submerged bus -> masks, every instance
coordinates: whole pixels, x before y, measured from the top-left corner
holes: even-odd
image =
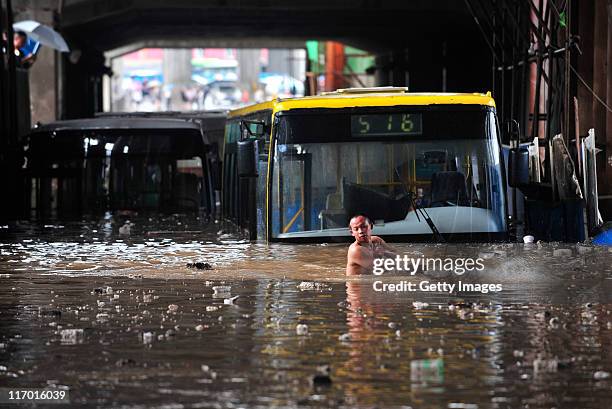
[[[23,170],[27,187],[26,206],[41,216],[46,216],[113,211],[152,211],[215,214],[215,199],[211,176],[210,162],[207,155],[210,145],[199,124],[183,119],[108,116],[95,118],[59,121],[34,128],[26,141],[26,165]]]
[[[495,104],[490,94],[438,94],[408,93],[406,88],[385,87],[369,89],[347,89],[316,96],[270,101],[231,111],[226,126],[223,159],[222,214],[245,229],[251,238],[275,242],[321,242],[350,240],[348,221],[356,213],[366,213],[375,224],[374,233],[392,241],[482,241],[505,240],[508,236],[505,174]]]

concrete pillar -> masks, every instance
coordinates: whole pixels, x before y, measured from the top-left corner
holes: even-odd
[[[269,61],[267,67],[267,71],[271,73],[283,73],[293,77],[299,80],[303,80],[305,76],[305,69],[306,57],[305,50],[301,49],[269,49]]]
[[[376,86],[386,86],[391,85],[390,78],[390,70],[389,72],[390,60],[389,55],[384,54],[382,55],[377,55],[375,58],[375,64],[376,68],[375,73],[375,82]]]
[[[271,73],[290,73],[291,69],[291,50],[285,49],[270,49],[269,52],[267,71]]]
[[[180,110],[184,108],[184,103],[181,96],[181,89],[186,86],[191,82],[192,67],[191,66],[191,49],[165,49],[163,60],[163,72],[164,82],[166,86],[171,85],[172,89],[169,107],[170,110]]]
[[[258,79],[261,68],[260,65],[260,49],[237,49],[238,73],[238,82],[241,90],[248,93],[248,99],[252,99],[253,94],[258,86]]]
[[[117,112],[125,112],[129,110],[129,105],[130,95],[122,90],[122,77],[124,66],[124,58],[119,57],[111,59],[111,68],[113,75],[110,81],[110,93],[109,97],[110,101],[110,110]]]
[[[412,77],[411,73],[408,67],[408,50],[403,49],[399,49],[392,52],[391,81],[390,85],[400,87],[407,86],[411,86],[410,91],[413,91]]]
[[[36,62],[29,70],[31,113],[32,124],[39,122],[44,123],[56,120],[56,77],[55,73],[56,57],[56,51],[44,46],[42,46],[37,56]],[[54,26],[54,11],[56,6],[55,2],[42,0],[34,1],[28,1],[24,0],[23,2],[15,2],[15,22],[26,20],[34,20],[52,27]]]
[[[413,74],[411,69],[409,73],[408,62],[408,50],[404,49],[397,49],[392,52],[375,56],[376,69],[375,74],[375,80],[376,86],[409,86],[410,82],[410,91],[413,91],[412,87]]]

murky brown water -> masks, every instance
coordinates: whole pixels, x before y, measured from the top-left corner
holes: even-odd
[[[117,234],[122,221],[111,219],[39,225],[23,224],[0,229],[0,387],[69,387],[72,404],[106,407],[287,407],[540,408],[608,408],[612,394],[612,378],[600,379],[612,371],[612,253],[606,248],[577,245],[398,245],[399,251],[412,256],[483,257],[486,268],[482,273],[459,276],[435,273],[346,279],[343,275],[347,245],[267,245],[246,243],[221,226],[178,216],[137,218],[129,236]],[[502,292],[449,294],[444,292],[376,293],[371,289],[377,279],[386,283],[431,281],[502,283]],[[186,262],[209,261],[216,270],[206,271],[186,268]],[[214,288],[229,285],[229,292]]]

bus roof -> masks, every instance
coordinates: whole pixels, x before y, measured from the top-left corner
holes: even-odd
[[[278,99],[248,106],[229,112],[228,117],[237,117],[265,110],[276,112],[307,108],[342,108],[380,106],[429,105],[438,105],[442,104],[449,105],[461,104],[468,105],[481,105],[495,107],[495,103],[489,91],[485,94],[477,93],[411,93],[405,92],[405,88],[387,87],[376,88],[340,90],[320,95],[286,99]]]
[[[82,130],[86,131],[97,130],[138,129],[141,130],[145,129],[150,130],[175,129],[187,129],[200,131],[200,127],[196,124],[185,119],[163,118],[135,117],[115,117],[109,116],[107,117],[88,118],[82,119],[64,120],[48,123],[32,129],[32,133],[43,133],[45,132]]]

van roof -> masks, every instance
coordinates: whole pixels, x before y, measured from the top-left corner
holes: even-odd
[[[495,103],[489,91],[485,94],[479,93],[407,93],[406,88],[392,87],[379,87],[377,88],[359,88],[339,90],[320,95],[286,99],[278,99],[248,106],[229,112],[228,117],[236,117],[266,110],[277,112],[305,108],[343,108],[377,106],[429,105],[444,104],[456,104],[481,105],[495,107]]]

